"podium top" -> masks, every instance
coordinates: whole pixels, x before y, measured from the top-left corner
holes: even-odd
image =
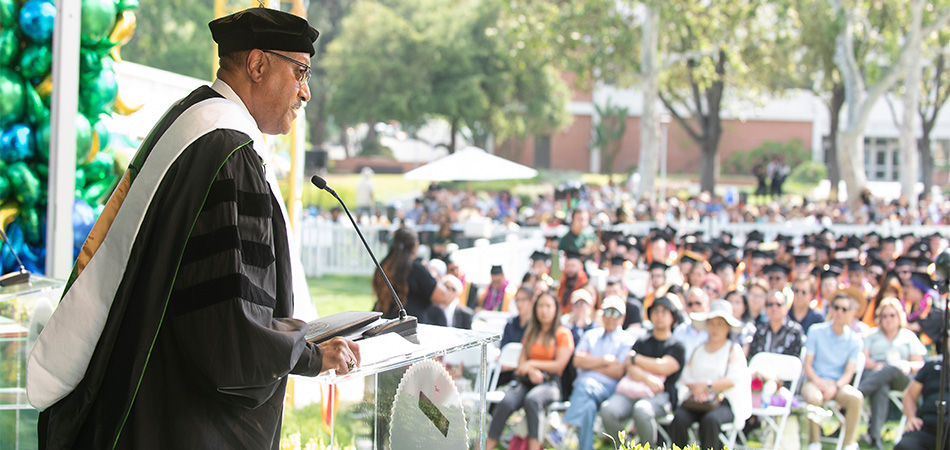
[[[417,330],[418,345],[407,344],[407,352],[384,349],[372,349],[372,353],[377,353],[381,350],[395,353],[378,361],[366,362],[348,374],[338,375],[332,370],[324,372],[315,377],[316,381],[329,384],[334,384],[353,379],[367,376],[412,364],[419,361],[491,343],[500,340],[500,334],[491,332],[477,331],[431,325],[419,324]],[[373,340],[360,340],[362,354],[370,353],[369,348],[364,349],[362,345],[374,345]]]

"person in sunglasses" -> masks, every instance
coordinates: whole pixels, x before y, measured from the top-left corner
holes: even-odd
[[[851,384],[855,373],[858,356],[863,347],[862,337],[852,330],[850,325],[854,319],[854,313],[859,305],[853,297],[842,291],[832,297],[829,307],[831,321],[813,325],[807,333],[806,342],[807,351],[804,363],[804,372],[807,379],[800,392],[804,400],[813,405],[819,405],[833,399],[845,409],[844,450],[857,450],[856,433],[864,398],[863,394]],[[821,432],[819,425],[812,421],[810,425],[808,450],[816,450],[821,448],[820,438]]]
[[[773,291],[768,294],[766,305],[766,314],[769,319],[768,323],[760,325],[756,330],[747,353],[749,359],[759,352],[779,353],[799,357],[804,343],[804,332],[800,324],[789,319],[788,315],[789,303],[782,291]]]
[[[613,394],[619,380],[624,376],[626,357],[634,342],[633,336],[621,328],[626,310],[626,302],[620,296],[606,296],[602,302],[603,312],[603,327],[591,329],[583,334],[575,349],[573,363],[577,370],[577,376],[574,382],[569,406],[564,415],[565,424],[576,429],[580,450],[592,450],[594,443],[593,431],[595,418],[602,403]],[[558,441],[559,431],[555,431],[552,441]]]

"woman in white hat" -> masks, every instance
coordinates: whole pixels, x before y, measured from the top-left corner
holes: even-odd
[[[730,331],[738,331],[743,324],[733,316],[732,305],[723,299],[711,302],[709,311],[705,313],[694,313],[689,316],[697,328],[708,332],[709,340],[695,349],[684,370],[680,382],[688,387],[690,396],[675,412],[671,428],[671,437],[675,445],[684,446],[688,444],[688,430],[692,423],[699,421],[699,443],[701,448],[723,449],[723,445],[718,438],[721,425],[730,421],[741,427],[751,414],[751,380],[743,350],[729,339]],[[700,407],[691,407],[690,404],[705,403],[718,399],[722,401],[705,411]]]

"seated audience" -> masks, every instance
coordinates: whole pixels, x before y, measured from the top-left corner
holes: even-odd
[[[730,303],[733,307],[733,311],[734,317],[742,323],[740,331],[732,334],[732,340],[747,350],[752,340],[756,330],[756,323],[747,315],[747,303],[745,291],[732,291],[727,293],[724,299]]]
[[[766,312],[769,322],[758,327],[748,349],[748,358],[750,359],[759,352],[777,353],[800,357],[805,335],[801,325],[789,319],[788,312],[788,303],[782,291],[772,291],[766,303]]]
[[[507,344],[513,342],[521,342],[524,335],[525,329],[530,321],[534,302],[534,296],[532,288],[524,287],[519,288],[515,295],[515,304],[518,314],[510,318],[505,325],[499,345],[503,347]],[[501,386],[506,384],[511,381],[515,367],[502,367],[502,371],[499,375],[498,385]]]
[[[632,336],[620,327],[623,322],[626,304],[620,296],[606,296],[603,302],[603,327],[586,331],[576,346],[573,360],[573,364],[577,371],[569,406],[564,415],[564,424],[576,428],[581,450],[592,450],[594,438],[593,430],[595,417],[602,402],[613,393],[618,381],[624,374],[625,360],[634,340]],[[553,442],[559,442],[559,431],[555,429]]]
[[[909,286],[905,290],[906,298],[904,304],[907,317],[907,328],[917,334],[926,346],[939,340],[941,327],[940,320],[943,314],[932,314],[941,311],[937,301],[939,297],[933,280],[927,273],[913,272],[910,279]]]
[[[653,446],[659,445],[656,418],[672,412],[672,406],[678,403],[676,384],[686,360],[685,351],[682,344],[672,337],[672,329],[678,321],[679,309],[668,297],[656,298],[647,313],[653,325],[651,336],[637,341],[625,362],[626,375],[634,381],[646,384],[650,389],[652,395],[632,397],[622,392],[616,392],[602,404],[600,413],[603,423],[605,434],[617,438],[631,414],[640,443],[649,443]]]
[[[706,342],[709,336],[704,328],[700,328],[690,322],[683,322],[676,327],[673,332],[673,337],[683,344],[688,359],[695,348]],[[700,287],[693,287],[687,291],[684,311],[691,317],[693,314],[706,313],[709,309],[709,300],[705,292]]]
[[[565,326],[571,333],[576,342],[579,342],[582,335],[587,331],[597,326],[594,320],[595,312],[595,304],[593,296],[588,290],[580,288],[571,293],[570,302],[572,306],[570,313],[564,314],[561,318],[561,324]]]
[[[905,328],[906,320],[902,306],[897,298],[885,298],[879,305],[876,312],[878,327],[864,341],[864,351],[866,358],[865,370],[858,388],[870,404],[870,417],[868,425],[868,434],[871,445],[879,450],[883,448],[881,430],[886,419],[890,403],[888,395],[891,390],[904,390],[910,382],[910,377],[923,366],[926,349],[914,333]]]
[[[451,275],[447,275],[442,279],[449,293],[451,300],[447,305],[441,306],[444,312],[446,319],[446,326],[464,329],[471,329],[474,313],[474,311],[465,305],[460,303],[460,295],[463,290],[463,286],[461,282],[457,277]]]
[[[793,282],[793,294],[792,305],[788,313],[788,318],[793,321],[798,323],[806,334],[812,325],[819,323],[824,322],[825,318],[824,314],[812,307],[815,291],[814,281],[810,275],[802,275]]]
[[[721,403],[709,410],[691,409],[689,399],[676,409],[670,429],[673,443],[680,446],[689,444],[688,430],[693,423],[699,422],[699,444],[702,449],[722,449],[723,445],[719,438],[720,427],[725,423],[744,423],[751,414],[751,379],[743,349],[729,340],[729,332],[741,327],[741,322],[734,318],[731,304],[723,299],[711,303],[708,313],[695,313],[690,315],[694,324],[708,332],[709,340],[696,348],[683,371],[681,382],[688,387],[691,399],[699,403],[704,403],[721,397]]]
[[[494,311],[508,311],[510,301],[513,297],[517,287],[508,280],[505,276],[501,265],[493,265],[490,269],[491,282],[485,287],[479,296],[479,309]]]
[[[748,314],[752,319],[757,327],[760,325],[768,322],[765,310],[765,305],[768,294],[771,290],[768,284],[764,278],[754,278],[749,283],[746,296],[748,305]]]
[[[540,422],[546,406],[561,399],[560,376],[573,352],[574,344],[570,332],[559,323],[559,306],[556,298],[551,293],[544,293],[534,303],[532,317],[522,341],[523,347],[518,366],[515,371],[518,381],[517,386],[507,392],[504,398],[496,407],[489,427],[486,448],[494,449],[510,415],[517,409],[523,407],[528,430],[527,439],[527,449],[532,450],[540,450]]]
[[[858,355],[863,345],[861,337],[852,331],[849,325],[858,306],[856,301],[846,294],[842,293],[829,301],[831,321],[813,325],[807,333],[804,372],[807,379],[801,390],[801,396],[808,404],[819,405],[833,399],[846,410],[845,417],[844,438],[845,450],[857,450],[856,436],[858,423],[864,400],[863,394],[851,384],[855,372]],[[809,450],[820,450],[821,429],[817,423],[811,421],[809,432]]]

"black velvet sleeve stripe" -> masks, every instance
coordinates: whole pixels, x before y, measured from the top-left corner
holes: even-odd
[[[203,212],[211,209],[220,204],[225,203],[233,202],[237,201],[236,186],[234,179],[217,179],[212,185],[205,203],[202,209]]]
[[[168,306],[173,316],[178,316],[222,302],[238,298],[269,308],[274,308],[276,299],[254,284],[242,274],[229,274],[229,275],[211,280],[191,287],[173,292],[173,299]]]
[[[223,227],[210,233],[198,236],[192,236],[188,241],[182,259],[182,264],[188,264],[218,253],[229,250],[240,249],[242,245],[237,227],[233,225]]]
[[[254,193],[239,190],[237,191],[238,211],[239,215],[255,217],[264,217],[270,219],[272,214],[272,207],[269,193]]]
[[[275,259],[272,248],[268,245],[253,241],[243,240],[242,245],[241,254],[243,263],[252,266],[262,268],[266,267],[273,263]]]

